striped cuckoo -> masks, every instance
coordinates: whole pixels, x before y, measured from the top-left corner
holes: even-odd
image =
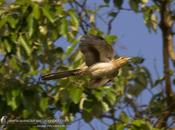
[[[87,67],[78,69],[65,71],[47,74],[42,76],[41,77],[42,80],[49,80],[62,78],[70,76],[85,76],[85,75],[90,77],[90,81],[88,87],[91,88],[95,88],[99,86],[102,86],[109,82],[114,77],[116,73],[119,69],[120,68],[128,62],[131,58],[123,56],[116,59],[114,59],[114,51],[111,45],[108,44],[102,37],[91,35],[86,35],[81,38],[79,47],[85,58],[85,62]]]

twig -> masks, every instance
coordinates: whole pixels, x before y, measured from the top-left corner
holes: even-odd
[[[132,11],[133,13],[133,10],[129,8],[125,8],[121,7],[120,10],[123,11]],[[142,13],[142,11],[140,10],[137,11],[138,13]]]
[[[80,22],[80,26],[84,34],[87,34],[88,27],[92,26],[88,23],[90,18],[89,14],[86,9],[86,6],[87,0],[84,0],[82,4],[81,5],[78,1],[74,0],[74,3],[76,7],[75,8],[71,1],[70,3],[69,3],[72,8],[76,9],[76,12],[79,17],[79,22],[80,20],[79,24]],[[81,10],[79,12],[78,8],[78,6]],[[89,20],[84,20],[87,19]],[[84,12],[84,16],[83,14]]]
[[[112,33],[111,32],[112,26],[113,21],[115,20],[119,13],[119,11],[115,13],[117,14],[111,18],[108,23],[107,35],[108,34]]]
[[[92,130],[95,130],[94,126],[90,123],[88,123]]]

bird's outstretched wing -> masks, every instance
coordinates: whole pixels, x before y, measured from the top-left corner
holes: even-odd
[[[91,35],[86,35],[81,38],[79,47],[81,51],[84,55],[85,57],[85,61],[87,66],[90,66],[96,63],[101,62],[108,62],[113,59],[114,55],[114,51],[111,45],[108,44],[102,37]]]

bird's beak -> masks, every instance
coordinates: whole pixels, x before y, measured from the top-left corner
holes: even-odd
[[[128,57],[127,60],[128,61],[132,60],[132,58],[130,57]]]

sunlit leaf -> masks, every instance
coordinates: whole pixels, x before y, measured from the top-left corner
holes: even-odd
[[[124,130],[125,128],[124,124],[125,125],[126,124],[122,123],[118,122],[120,123],[115,123],[111,125],[110,126],[108,130]]]
[[[110,109],[109,105],[107,103],[103,102],[102,103],[102,107],[103,105],[104,112],[108,112]]]
[[[43,14],[48,18],[51,23],[54,23],[54,19],[48,6],[43,6],[45,7],[42,7]]]
[[[125,112],[121,112],[120,114],[120,118],[122,122],[127,123],[129,122],[129,118]]]
[[[47,27],[45,26],[39,26],[39,30],[41,34],[46,35],[48,31]]]
[[[29,32],[27,33],[29,33],[29,37],[31,37],[33,35],[34,29],[34,21],[32,16],[29,16],[27,20],[28,24],[28,28]]]
[[[70,55],[75,48],[77,44],[75,41],[73,44],[68,47],[65,53],[65,57]]]
[[[12,46],[8,41],[6,38],[4,41],[4,45],[6,49],[6,50],[8,53],[12,51]]]
[[[145,4],[149,2],[149,0],[141,0],[141,2]]]
[[[8,22],[12,28],[15,28],[18,21],[19,20],[12,17],[13,16],[8,16],[7,19]]]
[[[25,40],[23,36],[22,35],[18,37],[20,38],[18,39],[20,43],[24,48],[28,56],[30,56],[31,52],[31,49],[28,44]]]
[[[78,31],[79,23],[79,21],[74,11],[72,9],[71,11],[70,9],[69,14],[71,18],[70,20],[71,24],[71,27],[72,31]]]
[[[165,77],[161,77],[155,81],[154,86],[156,86],[162,83],[165,79]]]
[[[34,3],[32,6],[33,7],[33,11],[32,14],[34,18],[38,20],[40,17],[40,13],[39,4]]]
[[[7,93],[7,102],[8,100],[7,104],[12,107],[12,111],[13,110],[17,109],[18,105],[20,102],[19,103],[18,99],[20,95],[20,91],[18,90],[12,90],[11,92]]]
[[[132,129],[130,130],[140,130],[138,129],[147,130],[152,130],[151,125],[149,125],[146,121],[139,119],[141,120],[134,120],[132,123]]]
[[[62,19],[61,21],[60,30],[60,34],[61,34],[65,37],[67,37],[68,29],[68,21],[66,19]]]
[[[8,20],[8,17],[3,17],[0,21],[0,28],[5,25]]]
[[[151,20],[150,18],[151,22],[150,20],[153,30],[156,31],[158,26],[158,19],[155,15],[151,15]]]
[[[82,93],[82,89],[80,88],[71,88],[70,90],[70,94],[69,92],[71,100],[76,104],[80,101]]]
[[[112,43],[116,42],[117,38],[117,36],[113,35],[107,35],[105,38],[106,41],[111,44]]]
[[[82,111],[84,107],[84,105],[83,107],[85,100],[86,102],[87,98],[86,95],[83,95],[80,101],[79,107]]]

